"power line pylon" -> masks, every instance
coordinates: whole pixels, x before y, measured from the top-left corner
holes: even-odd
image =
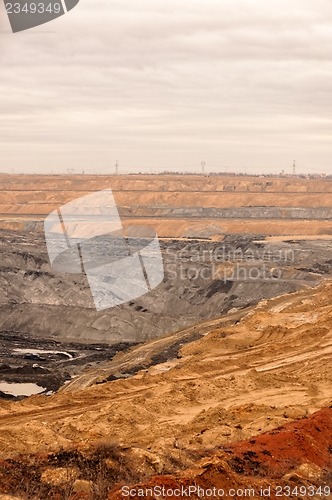
[[[294,159],[293,164],[293,171],[292,174],[294,178],[296,175],[296,163]]]

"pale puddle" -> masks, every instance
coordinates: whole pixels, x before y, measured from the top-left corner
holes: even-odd
[[[44,350],[38,349],[27,349],[17,348],[12,350],[14,351],[12,352],[23,354],[37,354],[35,355],[42,354],[59,354],[67,356],[69,359],[73,359],[73,357],[70,353],[61,351]]]
[[[32,383],[14,383],[0,382],[0,389],[3,393],[10,394],[14,396],[29,396],[43,392],[46,388],[41,387],[36,384]]]

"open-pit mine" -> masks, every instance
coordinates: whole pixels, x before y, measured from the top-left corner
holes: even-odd
[[[191,498],[208,498],[215,487],[214,498],[277,497],[331,499],[332,470],[332,180],[283,177],[198,175],[47,176],[9,175],[0,174],[0,499],[121,499],[136,496],[154,498],[186,498],[189,486]],[[157,232],[163,262],[164,280],[148,293],[112,308],[96,310],[86,274],[68,274],[51,268],[43,228],[45,217],[66,203],[107,188],[112,190],[123,227],[148,226]]]

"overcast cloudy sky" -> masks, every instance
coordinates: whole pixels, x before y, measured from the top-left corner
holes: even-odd
[[[101,173],[113,172],[116,159],[123,170],[198,169],[204,159],[207,170],[228,167],[228,171],[267,172],[290,171],[295,158],[300,172],[320,170],[332,174],[332,2],[328,0],[101,0],[83,0],[68,14],[44,26],[12,35],[3,4],[0,0],[0,153],[0,172],[65,172],[69,168]]]

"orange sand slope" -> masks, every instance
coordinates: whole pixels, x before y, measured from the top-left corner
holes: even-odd
[[[170,335],[133,347],[129,353],[120,353],[110,362],[99,369],[89,371],[72,380],[60,393],[49,397],[34,396],[17,403],[0,401],[0,432],[1,456],[50,450],[113,438],[126,445],[149,447],[151,452],[162,455],[164,449],[179,443],[186,447],[212,446],[250,437],[272,429],[290,420],[308,415],[331,404],[332,384],[331,364],[332,342],[332,283],[328,282],[314,290],[310,289],[261,302],[256,307],[230,313],[221,318],[200,323]],[[144,364],[152,357],[194,332],[200,332],[201,339],[186,345],[179,352],[179,357],[144,370]],[[143,369],[131,378],[104,382],[111,373],[125,373],[138,363]]]

